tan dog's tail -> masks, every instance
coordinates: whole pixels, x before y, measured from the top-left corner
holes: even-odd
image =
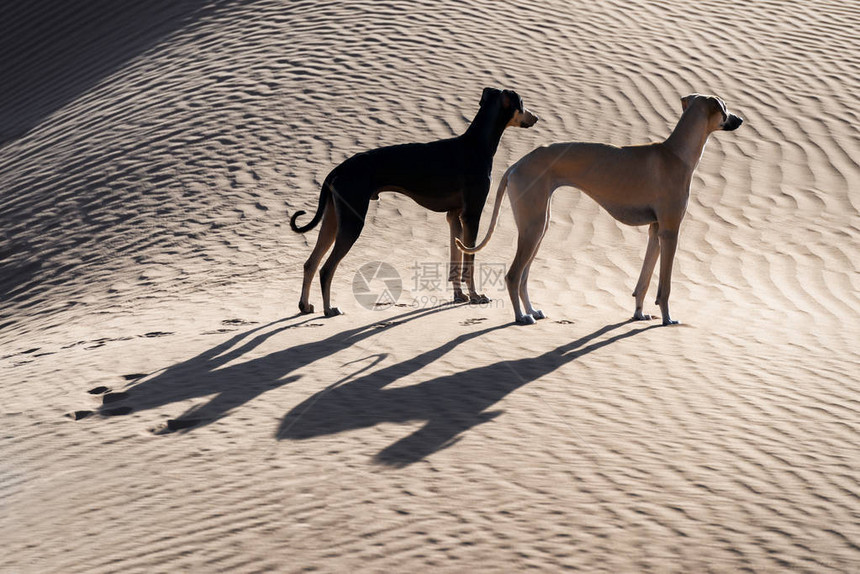
[[[508,181],[508,177],[511,169],[508,169],[502,178],[499,185],[491,219],[485,238],[476,246],[471,248],[465,246],[459,238],[455,239],[457,247],[463,252],[467,254],[474,254],[483,249],[489,241],[496,225],[503,197],[505,193]]]

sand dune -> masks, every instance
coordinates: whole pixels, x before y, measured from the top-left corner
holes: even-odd
[[[538,6],[471,0],[467,2],[142,2],[134,6],[94,0],[77,9],[39,1],[9,11],[0,32],[0,389],[4,432],[0,447],[0,571],[18,572],[560,570],[626,572],[855,571],[860,560],[860,390],[860,274],[859,8],[845,2],[542,2]],[[537,127],[506,132],[495,158],[494,177],[537,144],[571,140],[637,144],[666,137],[680,116],[680,97],[692,92],[717,93],[746,120],[741,130],[713,135],[696,172],[675,266],[671,307],[680,327],[627,323],[646,238],[645,228],[623,227],[575,189],[555,193],[551,226],[531,273],[531,295],[550,318],[528,328],[516,327],[498,273],[514,256],[516,233],[507,201],[491,244],[479,255],[490,306],[444,306],[450,292],[429,289],[448,256],[445,218],[391,193],[372,203],[363,235],[334,276],[333,294],[345,317],[296,316],[302,265],[317,237],[290,232],[288,215],[315,208],[321,182],[332,167],[354,153],[377,146],[449,137],[466,130],[484,86],[515,88],[541,119]],[[362,264],[387,261],[403,278],[399,307],[368,311],[352,296],[352,280]]]

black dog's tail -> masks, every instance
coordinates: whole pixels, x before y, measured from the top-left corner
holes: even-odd
[[[326,204],[331,199],[331,187],[334,177],[334,171],[327,176],[322,186],[320,194],[318,208],[312,220],[307,224],[299,228],[296,223],[297,218],[305,214],[304,210],[297,211],[290,219],[290,226],[293,231],[299,233],[303,233],[315,227],[319,223],[322,218]]]

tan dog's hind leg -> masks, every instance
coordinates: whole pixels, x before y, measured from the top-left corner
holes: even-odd
[[[648,242],[641,272],[633,294],[635,298],[635,310],[633,320],[649,320],[653,318],[651,315],[643,315],[643,309],[644,299],[649,286],[660,251],[660,244],[658,235],[659,225],[655,222],[649,225],[648,236]]]
[[[453,292],[454,290],[453,302],[457,303],[466,302],[470,299],[464,295],[461,285],[461,276],[463,273],[463,254],[456,246],[455,240],[460,238],[462,242],[462,225],[460,221],[460,210],[453,210],[446,213],[446,217],[449,225],[450,233],[450,264],[448,280],[452,282]]]
[[[305,314],[314,312],[314,307],[309,302],[309,298],[312,281],[322,258],[334,242],[337,232],[337,221],[335,208],[330,200],[324,209],[322,221],[316,244],[311,254],[304,265],[304,272],[302,289],[299,307],[301,313]]]
[[[527,288],[528,271],[537,251],[548,224],[550,188],[545,178],[528,183],[525,178],[519,177],[516,171],[509,176],[507,190],[519,235],[516,255],[505,277],[517,324],[534,324],[537,319],[530,313],[534,310],[529,300]],[[526,307],[525,315],[520,305],[521,297]]]
[[[674,256],[676,251],[678,238],[678,229],[662,229],[658,232],[660,247],[660,271],[656,304],[660,306],[663,325],[675,324],[679,321],[672,320],[669,313],[668,301],[671,289],[671,279]]]
[[[507,287],[515,315],[516,322],[522,324],[533,324],[537,321],[529,314],[524,314],[520,305],[520,293],[525,275],[525,270],[529,263],[529,260],[535,251],[535,245],[539,240],[540,228],[532,227],[526,228],[520,228],[519,233],[517,251],[510,268],[505,278]]]
[[[548,229],[551,216],[549,203],[548,202],[543,228],[535,245],[532,253],[525,267],[519,287],[519,295],[525,307],[526,314],[530,315],[536,320],[546,319],[546,315],[540,310],[534,308],[530,300],[528,289],[528,281],[530,269],[539,249],[543,239]]]

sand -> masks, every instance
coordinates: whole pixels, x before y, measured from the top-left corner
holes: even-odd
[[[8,12],[0,25],[0,417],[0,572],[373,572],[571,570],[594,572],[856,572],[860,563],[860,241],[860,49],[860,7],[843,1],[501,3],[485,1],[118,3],[102,0],[74,10],[39,1]],[[495,159],[493,177],[538,144],[576,140],[629,144],[664,139],[680,116],[680,97],[693,92],[719,94],[746,121],[739,131],[712,135],[696,173],[674,270],[672,312],[680,327],[628,322],[647,230],[622,226],[578,191],[562,188],[554,197],[552,223],[531,272],[531,296],[549,317],[533,326],[518,327],[497,274],[513,257],[517,232],[506,200],[493,241],[478,257],[492,304],[443,306],[448,239],[445,218],[391,193],[372,204],[363,234],[334,278],[334,298],[346,316],[296,315],[302,268],[317,236],[290,232],[288,215],[315,210],[320,184],[331,168],[354,153],[378,146],[454,136],[466,130],[485,85],[516,89],[542,120],[532,129],[506,131]],[[363,264],[388,262],[403,279],[398,306],[369,310],[353,295],[353,279]],[[645,310],[654,314],[655,277]],[[311,299],[321,308],[317,281]]]

